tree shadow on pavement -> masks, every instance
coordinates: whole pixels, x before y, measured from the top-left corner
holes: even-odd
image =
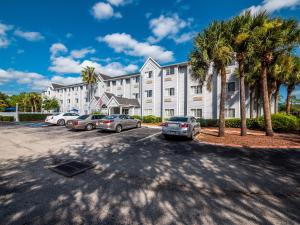
[[[13,160],[2,161],[0,165],[0,212],[1,224],[152,224],[296,224],[300,223],[299,209],[300,205],[300,194],[299,190],[300,176],[300,151],[244,150],[201,145],[191,142],[187,144],[181,141],[156,142],[155,144],[148,142],[137,143],[97,144],[84,142],[80,145],[42,155],[34,157],[24,157]],[[51,171],[46,167],[71,159],[93,162],[95,168],[79,175],[69,178],[64,177]]]

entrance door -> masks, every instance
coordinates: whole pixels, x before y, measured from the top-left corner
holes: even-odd
[[[129,113],[129,109],[127,108],[123,108],[122,110],[122,114],[124,114],[128,115]]]

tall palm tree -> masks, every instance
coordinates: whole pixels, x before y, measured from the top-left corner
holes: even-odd
[[[95,68],[93,67],[87,66],[82,70],[81,75],[83,82],[85,82],[88,86],[89,92],[88,96],[89,104],[91,100],[93,95],[93,88],[96,83],[97,85],[98,79],[98,77],[95,71]],[[90,108],[90,105],[89,106]]]
[[[290,114],[291,107],[291,103],[292,93],[297,85],[300,84],[300,58],[295,56],[293,58],[292,67],[293,67],[292,71],[286,78],[287,91],[286,108],[286,113],[289,114]]]
[[[270,65],[273,61],[276,54],[280,54],[294,47],[295,44],[299,42],[300,32],[297,21],[295,20],[283,20],[278,18],[274,19],[269,19],[264,11],[255,16],[254,20],[255,26],[252,32],[251,39],[251,45],[252,49],[254,49],[257,56],[261,61],[261,72],[260,76],[261,82],[261,90],[263,99],[264,121],[265,119],[266,135],[269,136],[273,136],[273,131],[272,126],[270,106],[270,100],[268,94],[268,69]]]
[[[233,50],[230,44],[229,25],[227,22],[221,21],[223,22],[213,22],[210,26],[200,33],[197,36],[194,41],[194,48],[190,55],[190,61],[192,68],[193,73],[196,78],[203,82],[205,79],[210,66],[212,63],[218,74],[220,73],[221,77],[221,91],[219,113],[219,136],[222,137],[225,135],[225,115],[226,81],[226,66],[230,64],[233,58]]]
[[[28,104],[29,106],[30,104],[30,95],[28,93],[24,93],[23,96],[22,101],[23,107],[23,111],[26,112]]]
[[[246,108],[245,85],[245,61],[248,56],[250,51],[249,47],[252,27],[253,22],[253,18],[250,11],[246,11],[246,12],[240,15],[233,18],[230,22],[231,45],[233,49],[236,54],[236,59],[238,63],[239,67],[238,66],[240,85],[240,100],[241,132],[241,136],[247,136],[246,115]]]

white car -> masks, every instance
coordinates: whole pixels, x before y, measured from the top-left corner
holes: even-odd
[[[46,123],[55,124],[61,126],[65,125],[68,120],[73,120],[78,118],[79,116],[79,114],[73,113],[58,113],[60,114],[56,114],[49,116],[48,115],[45,121]]]

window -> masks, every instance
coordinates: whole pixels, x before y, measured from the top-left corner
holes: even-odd
[[[137,99],[139,98],[139,93],[133,93],[134,98]]]
[[[191,86],[192,92],[194,94],[202,94],[202,86],[200,85],[196,85],[198,86]]]
[[[146,78],[152,78],[153,72],[152,71],[148,71],[147,73],[146,71]]]
[[[152,109],[144,109],[144,114],[145,116],[150,115],[152,115]]]
[[[136,77],[134,78],[136,83],[139,83],[139,77]]]
[[[122,99],[123,95],[121,94],[119,95],[117,95],[117,97],[121,97]]]
[[[130,79],[126,79],[126,84],[130,84]]]
[[[170,117],[174,116],[174,109],[165,109],[165,117]]]
[[[152,90],[146,90],[145,93],[146,93],[146,97],[152,97]]]
[[[85,101],[88,102],[88,98],[85,98]]]
[[[175,72],[175,67],[173,66],[166,68],[166,75],[171,75],[175,73],[174,70]]]
[[[235,90],[235,82],[228,82],[227,85],[227,92],[234,92]]]
[[[67,99],[67,103],[70,103],[70,99]]]
[[[63,100],[60,100],[60,103],[63,104]]]
[[[74,91],[74,87],[72,87],[72,91]]]
[[[231,108],[227,109],[225,109],[225,117],[228,118],[235,118],[235,109]]]
[[[115,86],[116,85],[116,81],[112,81],[112,85]]]
[[[107,87],[110,87],[110,81],[107,82]]]
[[[129,113],[129,109],[127,108],[123,108],[122,110],[122,114],[124,114],[128,115]],[[130,119],[127,115],[126,118],[126,119]]]
[[[83,86],[80,86],[80,90],[83,90]]]
[[[167,96],[174,96],[175,94],[175,88],[167,88],[165,89],[166,95]]]
[[[75,102],[78,103],[79,101],[78,97],[77,99],[76,97]]]
[[[187,71],[187,66],[183,66],[179,67],[179,73],[186,73]]]
[[[122,79],[119,81],[121,86],[122,84],[123,86],[123,79]]]
[[[193,116],[198,118],[202,118],[202,109],[191,109],[191,116]]]

